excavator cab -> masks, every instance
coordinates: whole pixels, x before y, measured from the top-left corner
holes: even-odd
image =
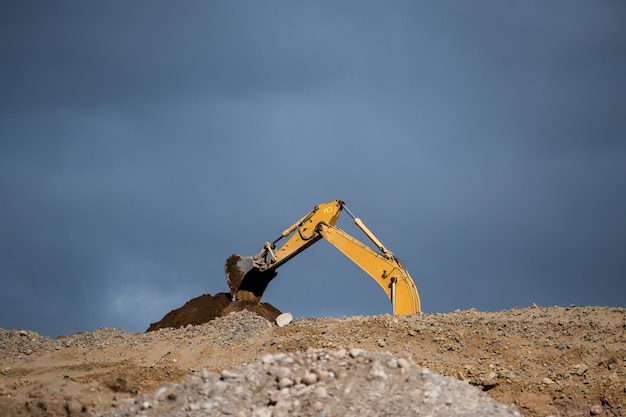
[[[402,261],[391,253],[358,218],[354,217],[341,200],[335,200],[317,206],[303,217],[287,229],[274,242],[266,242],[259,254],[243,257],[235,253],[227,259],[225,266],[226,277],[233,301],[237,300],[259,302],[265,290],[271,281],[277,274],[278,267],[285,263],[321,239],[325,239],[348,257],[379,283],[391,301],[394,314],[412,314],[420,311],[420,301],[417,289]],[[374,250],[335,226],[342,210],[346,211],[357,225],[374,244],[379,251]],[[283,238],[289,239],[277,249],[276,245]]]

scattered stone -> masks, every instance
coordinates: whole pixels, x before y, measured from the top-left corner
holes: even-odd
[[[599,405],[595,405],[590,409],[590,413],[593,417],[593,415],[598,415],[602,414],[602,407]]]
[[[581,376],[588,370],[588,366],[585,364],[581,363],[574,366],[570,372],[570,373],[575,374]]]
[[[398,365],[398,361],[396,358],[392,358],[385,364],[390,368],[396,368],[400,365]]]
[[[223,370],[221,373],[221,379],[225,380],[226,379],[236,379],[240,377],[240,375],[234,372],[227,370]]]
[[[516,371],[508,369],[504,369],[506,370],[502,370],[499,375],[504,378],[515,378],[520,376],[520,374]]]
[[[496,379],[494,378],[486,378],[482,379],[480,385],[484,388],[482,389],[486,391],[491,389],[498,385],[498,383]]]
[[[281,377],[278,383],[278,386],[280,389],[288,387],[292,387],[290,386],[294,385],[294,381],[292,379],[285,377],[282,378]]]
[[[350,357],[355,358],[361,355],[365,352],[363,349],[357,348],[351,348],[349,351],[349,353]]]
[[[272,417],[272,412],[269,408],[263,407],[264,408],[255,409],[252,414],[252,417]]]
[[[398,366],[401,368],[407,368],[410,366],[410,362],[407,359],[403,358],[399,358],[397,361]]]
[[[309,385],[315,384],[318,380],[318,375],[314,373],[308,372],[303,376],[302,381],[304,384]]]
[[[276,317],[275,323],[276,323],[278,327],[283,327],[292,322],[293,321],[293,317],[291,313],[287,312],[281,314]]]
[[[387,380],[388,378],[388,374],[387,374],[379,363],[374,363],[370,372],[370,374],[373,378],[381,380]]]
[[[327,398],[328,396],[326,388],[322,386],[319,386],[315,388],[314,393],[315,397],[320,399]]]

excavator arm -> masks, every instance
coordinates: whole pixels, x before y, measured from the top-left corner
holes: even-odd
[[[329,242],[361,268],[379,284],[391,302],[393,309],[393,314],[412,314],[420,311],[420,301],[416,286],[400,260],[388,251],[384,253],[378,253],[337,227],[320,222],[317,229],[323,238]]]
[[[236,254],[230,256],[226,262],[225,269],[228,283],[233,299],[259,302],[267,286],[276,275],[279,267],[321,239],[325,239],[372,277],[382,288],[391,302],[394,314],[411,314],[420,311],[420,301],[416,286],[400,260],[389,251],[382,244],[360,220],[354,217],[339,199],[318,206],[284,231],[275,241],[265,243],[262,250],[256,255],[248,257],[242,257]],[[343,209],[353,218],[354,222],[376,246],[379,252],[364,244],[337,227],[335,225]],[[289,239],[276,250],[276,245],[283,238]]]

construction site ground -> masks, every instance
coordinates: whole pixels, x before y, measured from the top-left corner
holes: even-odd
[[[205,295],[166,315],[161,322],[151,324],[153,332],[137,333],[107,328],[51,339],[26,329],[0,329],[0,416],[82,416],[104,411],[128,402],[138,395],[153,392],[164,383],[183,381],[186,376],[208,371],[219,372],[258,362],[265,356],[321,348],[332,350],[357,348],[372,352],[389,352],[399,357],[409,357],[418,365],[472,385],[500,403],[514,404],[524,416],[626,416],[626,309],[611,307],[529,307],[490,312],[472,310],[399,316],[388,315],[298,319],[282,328],[250,312],[238,312],[223,297]],[[262,308],[274,316],[280,312],[272,306]],[[201,313],[206,315],[200,324],[192,321]],[[168,328],[165,319],[183,327]],[[249,415],[243,410],[236,415]]]

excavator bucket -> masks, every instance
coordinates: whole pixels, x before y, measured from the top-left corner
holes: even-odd
[[[227,282],[232,296],[236,294],[246,273],[250,271],[253,267],[253,257],[242,257],[236,253],[227,258],[225,265],[225,273],[227,278]]]
[[[255,257],[251,256],[243,257],[237,254],[233,254],[227,260],[225,264],[225,272],[231,295],[233,300],[252,301],[257,303],[260,302],[262,296],[269,283],[277,274],[276,270],[262,271],[255,265]]]

